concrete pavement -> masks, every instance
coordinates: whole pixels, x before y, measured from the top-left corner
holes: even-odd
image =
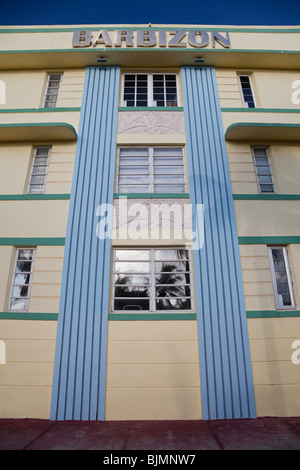
[[[173,451],[200,450],[300,450],[300,417],[288,418],[267,417],[255,419],[205,421],[124,421],[99,422],[75,421],[53,421],[34,419],[0,419],[0,450],[107,450],[116,451],[149,450]]]

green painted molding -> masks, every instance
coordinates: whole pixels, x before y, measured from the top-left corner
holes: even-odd
[[[122,112],[125,111],[182,111],[185,109],[182,107],[171,107],[173,106],[165,107],[152,107],[148,106],[150,107],[120,107],[119,106],[118,111]]]
[[[266,311],[247,311],[247,317],[248,319],[269,318],[277,318],[296,317],[300,317],[300,310],[286,311],[288,310],[268,310]]]
[[[55,108],[24,108],[18,109],[20,108],[12,109],[0,109],[0,113],[37,113],[56,112],[79,112],[81,111],[81,107],[67,107],[65,108],[59,107]]]
[[[298,194],[233,194],[233,199],[236,200],[300,200],[300,195]]]
[[[58,319],[58,314],[56,313],[46,313],[24,312],[19,312],[12,311],[8,312],[0,312],[0,320],[32,320],[53,321],[57,321]]]
[[[223,112],[232,112],[261,113],[300,113],[300,109],[282,108],[283,109],[277,108],[221,108],[222,113]]]
[[[213,31],[222,32],[235,32],[270,33],[300,33],[300,29],[292,25],[290,29],[285,27],[281,28],[275,27],[270,27],[270,29],[263,27],[252,28],[248,27],[238,27],[234,28],[233,26],[227,28],[221,27],[208,27],[201,25],[198,26],[192,25],[185,28],[180,27],[178,28],[169,25],[159,26],[152,25],[151,29],[155,31],[157,30],[180,31],[185,30],[189,31],[193,30],[197,30],[199,26],[209,32]],[[45,27],[35,28],[29,27],[24,29],[20,28],[13,29],[8,27],[5,29],[0,29],[0,33],[22,33],[67,32],[73,32],[76,30],[81,30],[83,27]],[[124,26],[102,25],[89,25],[84,28],[92,30],[105,29],[109,31],[124,29]],[[140,26],[132,25],[131,29],[138,30],[148,29],[148,25]]]
[[[0,246],[64,246],[65,244],[65,238],[60,237],[58,238],[50,237],[49,239],[48,237],[44,238],[38,237],[39,238],[23,237],[1,237],[0,240]]]
[[[9,194],[7,195],[0,195],[0,201],[19,200],[69,200],[70,198],[70,194]]]
[[[108,314],[108,320],[111,321],[180,321],[187,321],[196,320],[197,314],[193,313],[188,314],[184,313],[180,314],[153,314],[146,313],[142,314]],[[46,313],[24,312],[19,312],[11,311],[9,312],[0,312],[0,320],[24,320],[47,321],[58,321],[58,313]],[[296,318],[300,318],[300,310],[286,311],[268,310],[266,311],[246,311],[247,319],[274,318],[289,318],[287,317]]]
[[[296,124],[284,123],[274,123],[246,122],[237,122],[239,123],[234,123],[229,126],[228,127],[225,134],[225,138],[231,128],[240,127],[266,127],[279,128],[300,128],[300,124],[294,123]]]
[[[114,198],[116,199],[120,198],[135,199],[142,199],[146,198],[151,199],[160,199],[164,198],[164,199],[168,198],[181,199],[189,199],[190,196],[189,193],[114,193]]]
[[[16,127],[14,128],[27,127],[66,127],[72,130],[73,131],[75,136],[77,137],[77,134],[75,128],[70,124],[62,122],[47,122],[45,123],[41,122],[39,123],[16,123],[0,124],[1,129],[2,128],[11,128]]]
[[[299,244],[300,242],[300,236],[247,236],[243,237],[238,237],[239,243],[240,245],[265,244],[280,245],[280,244],[284,245],[291,244]]]
[[[15,50],[0,50],[0,54],[11,54],[38,53],[42,54],[47,53],[64,53],[68,52],[79,53],[83,52],[83,49],[86,54],[90,53],[88,52],[94,53],[95,51],[101,52],[101,48],[97,49],[91,47],[91,48],[81,48],[55,49],[45,49]],[[209,48],[205,48],[204,51],[207,52],[213,52],[217,53],[222,52],[227,54],[234,53],[272,54],[300,54],[300,50],[282,50],[258,49],[229,49]],[[199,48],[195,48],[191,49],[187,48],[158,48],[154,49],[150,47],[136,48],[131,47],[129,48],[124,48],[118,47],[113,49],[109,49],[109,53],[120,52],[138,52],[162,52],[160,53],[170,52],[174,53],[187,51],[192,52],[199,52]]]
[[[166,321],[170,320],[174,321],[179,320],[177,321],[188,320],[196,320],[198,314],[194,313],[136,313],[138,314],[132,313],[109,313],[108,316],[108,320],[113,321]]]

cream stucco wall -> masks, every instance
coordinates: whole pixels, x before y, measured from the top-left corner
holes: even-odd
[[[0,418],[32,418],[49,419],[54,358],[57,321],[0,320],[0,326],[1,330],[0,337],[5,346],[6,359],[4,364],[0,364]]]
[[[6,103],[1,103],[0,110],[5,109],[35,109],[43,107],[44,96],[47,84],[48,73],[63,73],[63,74],[57,107],[80,107],[81,105],[83,86],[84,81],[85,69],[76,69],[66,70],[62,67],[61,69],[38,70],[10,71],[0,71],[0,79],[5,82],[6,90]]]
[[[258,416],[300,416],[300,403],[299,399],[300,387],[300,383],[299,364],[294,364],[292,360],[292,355],[296,351],[293,345],[294,341],[299,340],[300,322],[299,318],[265,318],[261,319],[248,319],[248,329],[249,333],[256,407]]]
[[[75,157],[76,143],[52,142],[15,143],[4,143],[0,144],[0,191],[2,195],[16,194],[27,194],[28,186],[33,158],[34,148],[36,146],[51,145],[51,150],[45,188],[45,194],[69,194],[71,190],[72,177]]]
[[[163,419],[201,419],[200,388],[199,366],[197,336],[197,326],[195,321],[110,321],[108,332],[107,387],[106,410],[106,420],[115,420],[144,419],[148,420]]]

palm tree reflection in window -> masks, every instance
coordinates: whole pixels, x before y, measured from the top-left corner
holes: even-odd
[[[149,251],[152,261],[151,265],[152,275],[143,273],[125,274],[115,274],[114,305],[114,310],[141,310],[146,311],[187,310],[191,310],[191,293],[190,270],[189,254],[187,250],[179,249],[151,249]]]
[[[190,309],[191,307],[190,298],[186,299],[182,297],[190,297],[190,291],[190,287],[182,283],[184,277],[186,282],[188,285],[190,276],[188,273],[178,274],[177,267],[176,265],[162,263],[161,270],[161,274],[156,279],[156,310]]]
[[[140,282],[143,282],[147,285],[136,286],[132,286],[132,281],[137,283],[136,276],[125,275],[117,275],[117,278],[115,282],[115,297],[114,306],[115,310],[149,310],[149,286],[146,284],[149,283],[149,276],[141,276]]]

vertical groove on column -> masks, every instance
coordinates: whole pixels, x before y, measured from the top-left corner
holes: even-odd
[[[202,249],[194,252],[199,351],[202,411],[203,419],[245,418],[256,416],[248,333],[237,233],[228,162],[217,86],[214,68],[182,67],[182,76],[191,201],[193,205],[204,204],[204,245]]]
[[[119,85],[119,67],[95,68],[87,68],[86,73],[71,195],[66,238],[55,358],[51,408],[51,419],[104,420],[105,405],[107,325],[109,302],[110,238],[100,240],[96,234],[97,217],[96,210],[100,204],[113,203],[113,191],[116,144],[116,133]]]

